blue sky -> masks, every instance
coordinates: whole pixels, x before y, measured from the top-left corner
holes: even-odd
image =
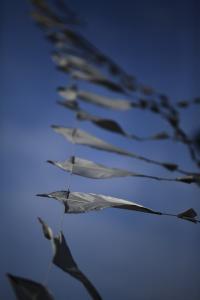
[[[49,159],[66,159],[72,152],[70,144],[51,130],[50,124],[57,124],[71,127],[75,125],[73,114],[55,103],[58,98],[55,87],[69,84],[68,77],[55,69],[50,57],[52,49],[30,17],[31,6],[28,1],[19,0],[15,1],[2,1],[1,60],[1,129],[2,143],[0,159],[2,168],[1,177],[1,222],[0,231],[2,239],[0,265],[0,298],[11,300],[14,296],[5,277],[6,271],[42,282],[46,272],[51,255],[50,245],[44,240],[36,217],[41,216],[57,232],[63,208],[56,201],[43,198],[36,198],[34,194],[67,188],[69,175],[44,162]],[[64,224],[64,233],[77,263],[98,289],[104,299],[148,300],[171,299],[200,299],[199,276],[200,226],[171,218],[154,216],[111,209],[82,215],[65,215]],[[151,85],[161,92],[166,92],[173,101],[188,99],[200,95],[198,80],[200,76],[200,23],[198,1],[193,0],[113,1],[74,0],[71,6],[88,24],[80,31],[96,45],[142,82]],[[192,206],[200,215],[199,186],[174,183],[159,183],[143,179],[131,178],[123,178],[101,181],[94,181],[73,176],[71,190],[76,191],[100,193],[134,201],[157,210],[177,213]],[[187,150],[183,145],[167,141],[142,143],[135,142],[99,129],[88,123],[79,123],[80,127],[116,145],[157,160],[177,162],[186,169],[193,170],[194,166],[189,157]],[[149,135],[161,130],[171,131],[167,124],[157,116],[136,110],[124,113],[107,111],[103,109],[85,105],[90,112],[119,120],[126,131],[141,135]],[[133,159],[99,151],[76,145],[74,151],[76,155],[115,167],[157,175],[174,175],[162,169]],[[89,299],[83,287],[72,278],[53,266],[49,280],[49,287],[57,299]],[[200,126],[198,107],[192,107],[181,113],[183,126],[190,135]],[[105,90],[92,86],[93,91],[108,95]]]

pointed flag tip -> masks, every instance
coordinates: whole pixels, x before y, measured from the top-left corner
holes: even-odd
[[[51,128],[56,129],[60,128],[59,127],[58,125],[51,125]]]
[[[179,166],[173,163],[164,163],[162,164],[163,166],[164,167],[170,171],[174,171],[177,170],[178,167]]]
[[[50,160],[45,161],[50,164],[54,164],[54,161]]]
[[[182,219],[185,220],[190,221],[194,223],[199,223],[199,220],[196,219],[197,215],[196,211],[192,208],[189,209],[183,212],[178,214],[177,217]]]
[[[177,180],[178,181],[190,184],[195,182],[195,177],[191,175],[187,175],[189,176],[178,177]]]
[[[36,194],[36,196],[41,197],[48,197],[48,195],[46,194]]]
[[[63,91],[64,89],[65,88],[60,86],[56,88],[56,91],[60,92],[58,91]]]
[[[9,279],[11,283],[17,282],[17,280],[15,276],[9,273],[6,273],[7,278]]]
[[[43,223],[41,218],[39,217],[37,217],[37,220],[42,224]]]
[[[189,208],[191,209],[188,209],[185,211],[178,214],[178,217],[183,218],[193,218],[193,219],[198,216],[197,215],[196,211],[192,208]]]

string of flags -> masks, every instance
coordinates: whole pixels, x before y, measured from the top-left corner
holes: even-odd
[[[79,33],[76,28],[84,23],[68,6],[64,0],[55,0],[53,8],[46,0],[31,0],[34,9],[30,15],[43,31],[46,39],[52,43],[54,49],[51,56],[56,68],[69,76],[74,83],[66,87],[58,87],[57,91],[62,100],[56,101],[61,105],[73,111],[77,120],[82,121],[87,121],[105,130],[121,135],[126,138],[141,142],[150,140],[154,141],[171,139],[178,141],[186,145],[191,157],[199,168],[200,163],[194,148],[194,142],[185,132],[180,124],[180,109],[184,109],[194,105],[199,105],[200,101],[198,97],[192,100],[182,100],[173,105],[167,95],[158,92],[153,88],[139,82],[135,76],[129,74],[120,66]],[[111,167],[73,155],[66,160],[62,161],[48,160],[49,163],[69,173],[91,179],[107,179],[121,177],[137,177],[161,181],[179,182],[187,184],[195,183],[200,186],[200,173],[183,170],[177,164],[169,162],[162,162],[133,153],[111,144],[76,127],[67,127],[52,125],[52,129],[66,138],[68,142],[87,146],[92,148],[126,156],[159,166],[169,171],[175,171],[184,175],[179,177],[164,177]],[[55,199],[64,206],[63,216],[69,213],[76,214],[102,210],[108,208],[115,208],[160,216],[168,216],[187,221],[195,224],[200,223],[196,212],[192,207],[176,214],[151,209],[135,202],[106,195],[90,193],[72,192],[68,182],[68,190],[40,194],[36,196]],[[168,123],[173,130],[173,136],[164,130],[151,136],[141,137],[136,134],[126,132],[118,121],[89,113],[80,106],[80,102],[84,104],[85,102],[108,110],[115,110],[125,113],[134,109],[147,110],[159,115]],[[39,217],[38,220],[42,228],[44,237],[51,242],[53,254],[50,264],[54,265],[80,282],[93,300],[102,300],[101,295],[93,284],[79,268],[72,255],[62,230],[62,221],[59,233],[55,236],[49,225]],[[45,284],[39,283],[30,279],[7,274],[9,280],[17,299],[22,300],[51,300],[55,299]],[[81,89],[77,86],[80,81],[84,81],[116,94],[120,94],[120,98],[107,96]]]

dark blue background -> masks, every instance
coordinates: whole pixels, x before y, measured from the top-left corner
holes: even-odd
[[[1,1],[1,79],[1,154],[1,198],[0,221],[1,246],[0,265],[0,298],[6,300],[15,299],[5,276],[6,271],[38,281],[43,281],[52,254],[48,241],[44,240],[36,217],[41,216],[57,233],[63,208],[56,201],[43,198],[36,198],[34,194],[67,188],[69,175],[45,163],[47,159],[65,159],[72,153],[70,144],[51,130],[50,124],[69,126],[75,125],[72,113],[54,104],[58,97],[55,87],[68,84],[68,79],[64,74],[57,72],[50,58],[51,47],[30,17],[31,6],[28,1],[19,0],[15,1]],[[200,227],[191,223],[176,219],[110,209],[102,212],[95,212],[82,215],[66,215],[64,221],[64,232],[75,259],[81,268],[95,284],[104,299],[169,300],[196,300],[200,298],[199,276]],[[200,75],[200,48],[199,41],[200,33],[199,2],[194,0],[169,0],[111,1],[75,0],[69,4],[89,23],[82,31],[89,39],[142,82],[154,86],[158,91],[168,93],[173,101],[188,99],[200,95],[199,79]],[[94,181],[73,176],[72,191],[92,192],[119,197],[137,202],[157,210],[177,213],[192,206],[200,215],[199,190],[197,186],[178,183],[155,182],[143,179],[125,178],[101,181]],[[96,128],[87,123],[80,123],[82,128],[123,148],[159,160],[177,162],[186,169],[193,170],[194,166],[190,159],[186,148],[180,144],[166,141],[142,143],[133,142]],[[85,105],[92,113],[117,119],[128,132],[143,135],[149,135],[161,130],[172,131],[163,120],[149,113],[136,110],[128,112],[113,112]],[[176,175],[133,159],[76,146],[74,154],[111,166],[158,175]],[[57,299],[90,299],[81,284],[53,266],[50,274],[49,287]],[[198,107],[192,107],[182,113],[182,125],[190,135],[200,126]],[[93,86],[91,90],[109,95],[104,90]]]

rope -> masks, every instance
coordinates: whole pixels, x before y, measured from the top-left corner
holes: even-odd
[[[75,141],[75,136],[74,138],[74,142],[72,143],[70,143],[70,147],[69,152],[70,156],[72,156],[72,168],[70,172],[68,173],[67,180],[67,185],[68,197],[69,197],[71,185],[72,185],[72,181],[73,171],[75,155],[75,146],[76,142]],[[43,282],[46,287],[48,287],[48,283],[50,274],[53,264],[52,258],[48,265],[47,271]],[[64,208],[61,215],[60,219],[60,223],[58,229],[59,234],[63,229],[64,220],[65,210],[65,206]],[[78,119],[74,118],[73,124],[74,126],[72,127],[76,128],[77,124],[77,120]],[[76,129],[75,129],[73,134],[75,135],[76,131]]]

